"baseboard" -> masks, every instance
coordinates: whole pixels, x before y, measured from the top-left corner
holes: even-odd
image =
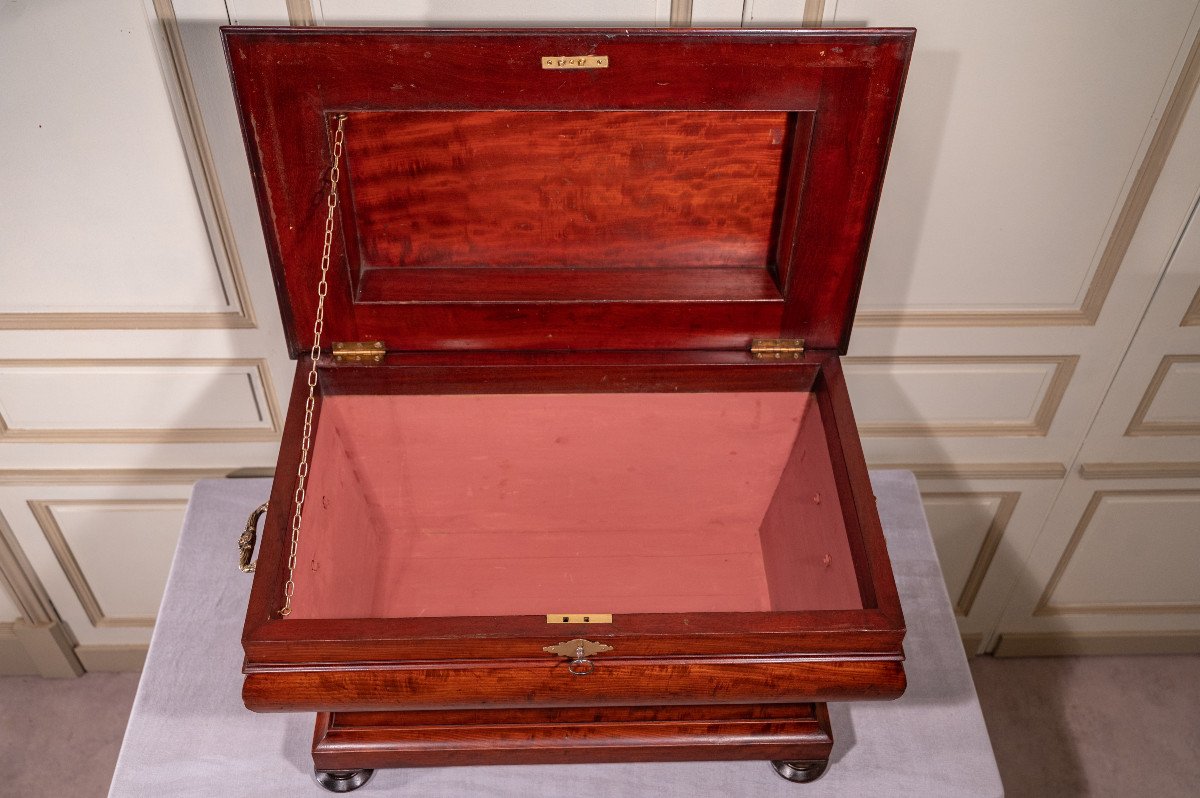
[[[1094,632],[1017,633],[1002,634],[993,653],[998,657],[1164,654],[1191,654],[1200,653],[1200,631],[1177,632],[1116,633]]]
[[[33,675],[50,678],[61,678],[74,677],[82,674],[83,668],[71,649],[71,642],[62,625],[56,622],[36,625],[20,620],[12,623],[0,624],[0,675]]]
[[[146,645],[103,645],[93,644],[76,646],[75,652],[86,671],[91,672],[140,672],[143,668],[148,648]]]
[[[36,665],[26,652],[21,642],[17,637],[13,628],[13,623],[0,624],[0,676],[38,675],[38,671]]]
[[[976,633],[963,633],[960,635],[966,656],[969,658],[976,656],[983,641],[983,635]]]

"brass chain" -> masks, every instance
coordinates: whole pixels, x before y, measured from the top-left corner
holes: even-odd
[[[294,575],[297,563],[298,544],[306,492],[315,403],[315,390],[318,379],[318,362],[321,352],[321,341],[324,325],[325,300],[328,290],[328,280],[336,209],[339,202],[338,185],[340,177],[340,164],[344,140],[344,126],[346,114],[337,116],[337,126],[333,142],[332,161],[320,272],[317,294],[318,299],[311,352],[311,363],[307,379],[308,392],[304,412],[304,419],[301,442],[301,454],[294,497],[294,509],[291,525],[291,538],[288,562],[288,576],[284,591],[285,602],[280,611],[281,616],[289,616],[295,589]]]

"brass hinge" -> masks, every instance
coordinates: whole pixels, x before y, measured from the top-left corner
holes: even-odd
[[[335,363],[354,363],[373,362],[377,363],[382,361],[386,352],[385,346],[382,341],[368,341],[364,342],[333,342],[332,347],[333,356]]]
[[[804,352],[804,339],[756,339],[751,342],[750,353],[755,359],[800,359]]]

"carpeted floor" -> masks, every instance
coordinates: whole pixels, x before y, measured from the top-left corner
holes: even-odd
[[[36,677],[0,677],[0,773],[4,774],[0,794],[14,798],[89,798],[106,795],[137,686],[139,673],[91,673],[76,679],[44,679]]]
[[[1008,795],[1057,797],[1098,796],[1186,798],[1200,794],[1200,656],[1009,659],[975,658],[971,667]],[[26,677],[0,677],[0,772],[4,773],[1,794],[18,798],[105,796],[137,683],[137,674],[89,674],[77,680],[48,680]]]
[[[1134,656],[1007,659],[976,657],[970,664],[1001,774],[1009,796],[1109,796],[1200,797],[1200,656]]]

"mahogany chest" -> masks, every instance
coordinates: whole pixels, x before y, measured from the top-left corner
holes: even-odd
[[[255,567],[256,511],[241,541],[244,567],[255,572],[243,635],[246,706],[253,710],[318,712],[312,755],[319,782],[337,792],[356,788],[378,767],[603,761],[762,759],[796,782],[823,772],[833,743],[826,701],[894,698],[904,691],[903,619],[840,363],[846,348],[914,35],[913,30],[486,30],[225,28],[225,46],[296,378]]]

